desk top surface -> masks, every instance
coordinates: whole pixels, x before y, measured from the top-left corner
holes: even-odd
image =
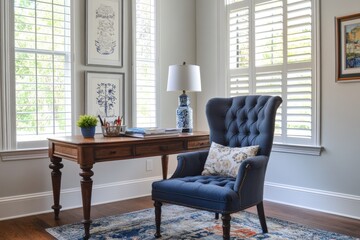
[[[184,133],[168,135],[161,135],[142,138],[130,137],[126,136],[114,137],[105,137],[101,134],[95,134],[95,138],[85,138],[81,135],[74,135],[70,136],[58,137],[48,138],[49,141],[56,142],[61,142],[65,143],[78,145],[89,144],[114,143],[118,143],[120,142],[125,143],[129,143],[139,141],[154,141],[166,139],[171,140],[169,139],[184,138],[205,137],[209,137],[209,132],[201,131],[196,131],[192,133]]]

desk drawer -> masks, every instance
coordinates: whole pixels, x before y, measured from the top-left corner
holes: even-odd
[[[124,147],[108,147],[100,148],[95,150],[95,159],[107,159],[111,158],[111,159],[119,157],[120,158],[132,157],[132,150],[131,146],[126,146]]]
[[[183,142],[173,142],[175,143],[168,142],[164,142],[162,143],[151,144],[145,145],[140,145],[136,146],[136,155],[139,156],[150,156],[166,154],[170,152],[179,152],[185,149],[184,144]]]
[[[209,138],[206,138],[202,139],[192,140],[188,141],[188,149],[197,149],[206,148],[210,146]]]

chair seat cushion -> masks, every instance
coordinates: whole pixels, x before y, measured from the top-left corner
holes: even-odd
[[[221,213],[232,213],[240,210],[240,199],[237,193],[233,189],[236,178],[220,176],[189,176],[189,177],[169,179],[155,182],[152,185],[152,196],[153,200],[198,208]]]

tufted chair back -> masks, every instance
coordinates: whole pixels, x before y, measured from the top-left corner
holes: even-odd
[[[247,96],[241,96],[230,98],[214,98],[208,101],[206,108],[206,114],[210,130],[210,140],[225,146],[236,147],[242,147],[254,145],[259,145],[260,147],[258,155],[262,155],[269,156],[271,151],[274,133],[274,124],[276,112],[272,110],[281,104],[282,100],[279,96],[249,95]]]

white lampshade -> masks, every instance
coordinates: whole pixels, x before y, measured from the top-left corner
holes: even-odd
[[[197,92],[201,91],[201,86],[200,67],[196,65],[191,65],[183,63],[185,64],[181,65],[170,65],[169,67],[167,87],[167,91],[192,91]]]

